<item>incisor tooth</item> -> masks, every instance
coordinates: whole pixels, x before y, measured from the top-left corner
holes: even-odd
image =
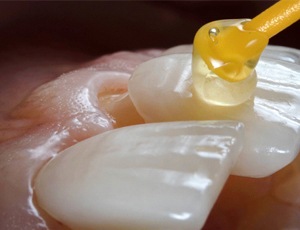
[[[300,65],[279,60],[266,58],[263,56],[268,54],[268,49],[272,50],[272,55],[282,56],[282,50],[267,48],[256,68],[258,79],[257,87],[254,93],[254,97],[239,106],[227,107],[210,105],[196,98],[192,88],[191,69],[191,63],[192,57],[191,53],[181,53],[191,49],[183,46],[165,52],[165,55],[143,63],[137,67],[129,81],[129,94],[139,114],[148,122],[153,122],[187,120],[237,120],[245,123],[245,145],[232,174],[244,176],[257,177],[267,176],[279,170],[291,162],[299,152],[300,148]],[[298,50],[290,50],[294,52],[300,54]],[[177,52],[181,54],[171,54]]]
[[[203,122],[192,121],[188,122],[170,122],[131,126],[106,132],[81,142],[62,152],[42,169],[36,179],[34,188],[39,205],[55,218],[73,229],[103,229],[107,230],[116,229],[183,230],[181,229],[198,230],[203,225],[230,172],[242,147],[243,131],[243,124],[238,122],[216,121]]]

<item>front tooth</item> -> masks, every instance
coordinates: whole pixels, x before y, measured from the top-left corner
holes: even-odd
[[[238,106],[228,107],[209,105],[194,97],[191,75],[191,66],[192,54],[180,54],[167,55],[142,63],[135,71],[129,81],[129,94],[140,115],[148,122],[188,120],[239,120],[245,124],[245,145],[232,174],[253,177],[262,177],[267,176],[279,170],[291,162],[299,152],[300,148],[300,96],[299,92],[300,86],[300,65],[266,58],[262,57],[257,66],[258,83],[254,98]],[[174,52],[185,52],[188,47],[181,47],[166,52],[166,54]]]
[[[200,229],[203,225],[235,162],[242,147],[243,125],[237,122],[195,122],[172,122],[131,126],[110,131],[93,137],[77,144],[64,151],[45,166],[36,178],[34,187],[39,205],[55,218],[73,229],[130,229],[181,230],[185,229],[194,230]]]

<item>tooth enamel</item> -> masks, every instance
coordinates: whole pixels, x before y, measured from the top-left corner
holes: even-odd
[[[296,64],[265,58],[268,54],[268,49],[264,53],[257,66],[258,83],[254,98],[241,105],[233,107],[219,107],[209,105],[195,98],[192,90],[191,69],[191,53],[185,53],[190,47],[185,46],[165,51],[165,55],[141,64],[135,71],[129,81],[129,94],[140,115],[148,122],[153,122],[187,120],[239,120],[245,124],[245,145],[232,174],[254,177],[260,177],[267,176],[277,171],[291,162],[299,152],[300,148],[300,66]],[[175,52],[179,52],[180,49],[181,54],[171,54]],[[276,56],[282,56],[279,50]]]
[[[217,121],[203,122],[191,121],[189,122],[172,122],[131,126],[110,131],[93,137],[77,144],[62,152],[42,169],[35,181],[35,190],[38,204],[55,218],[73,229],[130,229],[181,230],[185,229],[194,230],[200,229],[204,223],[234,164],[242,147],[243,125],[238,122]]]

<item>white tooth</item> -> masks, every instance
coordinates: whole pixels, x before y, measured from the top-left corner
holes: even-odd
[[[289,61],[295,52],[300,57],[300,50],[289,50],[285,53],[281,50],[275,50],[271,47],[267,48],[257,66],[258,82],[254,97],[239,106],[231,107],[225,107],[209,105],[196,99],[193,94],[191,74],[191,54],[183,54],[189,47],[180,47],[174,50],[166,51],[166,54],[176,52],[183,52],[179,54],[172,54],[156,58],[142,64],[137,68],[129,81],[129,94],[137,110],[146,122],[153,122],[187,120],[239,120],[245,124],[245,146],[232,174],[254,177],[262,177],[267,176],[279,170],[291,162],[299,152],[300,148],[300,65],[275,59],[268,59],[268,50],[272,51],[271,55],[286,56]]]
[[[197,230],[202,227],[235,162],[242,147],[243,127],[242,123],[234,122],[196,122],[172,122],[131,126],[107,132],[81,142],[64,151],[45,166],[37,177],[34,185],[38,204],[55,218],[73,229],[102,229],[109,230],[113,229],[164,230],[170,229],[175,230]]]

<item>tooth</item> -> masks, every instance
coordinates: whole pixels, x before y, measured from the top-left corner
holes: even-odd
[[[182,46],[165,52],[163,56],[148,61],[137,67],[129,81],[129,94],[137,110],[146,122],[154,122],[188,120],[237,120],[245,123],[245,145],[232,174],[244,176],[257,177],[267,176],[277,171],[293,161],[300,149],[300,79],[299,75],[300,66],[295,64],[266,58],[263,57],[268,54],[268,49],[261,58],[256,69],[258,77],[257,87],[254,97],[239,106],[231,107],[226,107],[209,105],[194,97],[191,76],[191,53],[187,53],[189,49],[188,46]],[[278,50],[277,55],[282,56]],[[171,54],[177,52],[181,54]]]
[[[130,126],[109,131],[81,142],[62,152],[45,166],[37,176],[34,187],[38,203],[46,211],[56,219],[73,229],[130,229],[183,230],[181,229],[197,230],[202,227],[232,168],[242,147],[243,124],[238,122],[217,121],[203,122],[192,121],[188,122],[172,122]]]

